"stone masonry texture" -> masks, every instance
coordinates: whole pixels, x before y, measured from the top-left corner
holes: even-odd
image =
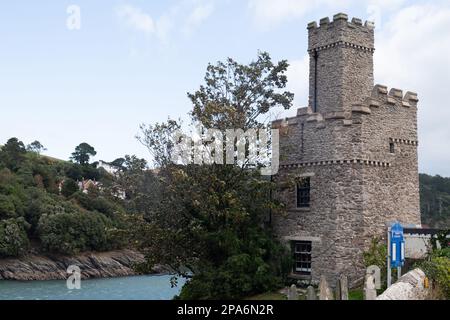
[[[272,127],[280,129],[280,170],[275,179],[279,186],[278,196],[287,206],[286,213],[274,216],[273,225],[278,237],[288,245],[292,241],[312,241],[312,273],[310,279],[317,282],[323,274],[330,284],[334,284],[341,273],[347,275],[350,283],[362,279],[365,275],[362,254],[368,247],[372,238],[385,236],[388,224],[395,221],[405,224],[420,225],[418,164],[417,149],[417,94],[373,84],[374,25],[354,18],[350,22],[346,14],[336,14],[331,22],[329,17],[309,24],[309,51],[311,59],[309,106],[298,109],[296,117],[274,121]],[[296,190],[295,179],[310,176],[311,195],[310,208],[296,208]]]

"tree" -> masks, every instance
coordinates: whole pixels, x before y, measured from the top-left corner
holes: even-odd
[[[25,158],[26,150],[24,143],[16,138],[10,138],[5,145],[1,148],[0,157],[0,161],[8,168],[16,172]]]
[[[71,160],[81,165],[85,165],[89,164],[89,161],[91,156],[95,156],[97,153],[93,147],[86,143],[82,143],[75,148],[75,152],[72,153]]]
[[[69,197],[71,196],[79,190],[78,184],[72,179],[69,178],[65,180],[62,186],[61,194],[68,198]]]
[[[16,257],[21,255],[25,253],[29,246],[29,241],[27,237],[26,230],[29,226],[22,217],[17,219],[9,219],[0,221],[0,257]]]
[[[115,182],[111,188],[111,194],[124,194],[126,206],[129,212],[136,213],[147,213],[150,207],[154,205],[153,200],[158,199],[157,195],[159,194],[157,184],[157,180],[152,171],[147,170],[147,160],[138,158],[134,155],[125,155],[125,157],[121,158],[121,168],[115,175]]]
[[[194,107],[191,114],[193,120],[208,128],[214,128],[222,130],[237,128],[243,129],[250,128],[259,128],[261,124],[259,117],[268,113],[273,107],[282,107],[288,110],[292,105],[294,94],[287,91],[279,91],[287,86],[287,78],[285,74],[289,65],[285,59],[275,64],[271,60],[270,55],[266,52],[260,52],[256,60],[247,65],[240,64],[230,58],[225,62],[219,62],[215,65],[208,64],[205,80],[206,85],[202,85],[199,90],[194,93],[187,93]]]
[[[180,121],[173,120],[169,119],[166,123],[157,123],[153,125],[147,125],[143,124],[140,126],[141,134],[136,136],[139,142],[146,146],[153,158],[155,165],[162,166],[168,165],[171,161],[175,145],[173,140],[174,134],[181,129],[181,125]]]
[[[51,252],[66,254],[75,254],[89,250],[96,250],[100,251],[109,249],[112,245],[108,240],[108,228],[110,223],[109,219],[100,213],[79,211],[74,213],[63,213],[55,215],[43,215],[39,221],[38,232],[44,249]]]
[[[10,218],[12,218],[16,216],[16,210],[13,202],[10,196],[5,196],[7,195],[0,194],[0,220]]]
[[[37,140],[31,143],[32,144],[27,145],[27,151],[33,152],[37,154],[39,154],[43,151],[44,151],[48,150]]]
[[[124,168],[124,164],[126,160],[123,158],[118,158],[116,159],[110,163],[109,164],[114,167],[118,169],[119,170],[123,170]]]
[[[148,147],[159,168],[158,178],[161,200],[151,207],[146,222],[136,223],[138,242],[146,253],[148,265],[160,263],[169,265],[181,275],[189,280],[182,290],[180,297],[184,299],[235,299],[247,295],[273,289],[280,285],[291,266],[290,258],[286,255],[282,246],[275,241],[269,230],[264,227],[264,219],[269,210],[281,210],[281,206],[268,196],[275,185],[269,181],[262,179],[259,172],[244,164],[240,167],[231,165],[176,165],[170,162],[174,146],[172,138],[175,131],[180,129],[180,124],[172,122],[141,127],[140,141]],[[207,128],[221,129],[236,128],[245,129],[266,127],[260,116],[268,113],[271,108],[279,106],[288,108],[292,105],[293,93],[278,91],[286,86],[287,79],[284,74],[288,66],[286,60],[274,65],[267,53],[260,53],[257,60],[247,65],[241,65],[231,59],[208,67],[205,79],[206,84],[189,97],[193,103],[192,120],[194,124],[200,124]]]

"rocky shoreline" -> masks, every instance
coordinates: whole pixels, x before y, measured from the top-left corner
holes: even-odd
[[[94,252],[85,253],[75,256],[53,256],[30,255],[21,258],[9,259],[0,259],[0,280],[18,280],[22,281],[41,280],[63,280],[68,278],[67,268],[72,265],[80,267],[83,279],[94,278],[104,278],[130,276],[139,274],[133,269],[133,265],[144,262],[144,256],[137,252],[130,250],[117,250],[119,251],[102,252],[104,253]],[[163,268],[155,268],[154,273],[164,273]]]

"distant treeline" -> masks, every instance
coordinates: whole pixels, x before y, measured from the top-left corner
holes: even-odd
[[[450,228],[450,178],[447,178],[439,176],[432,176],[425,174],[420,174],[420,185],[421,209],[422,223],[433,228],[448,229]]]

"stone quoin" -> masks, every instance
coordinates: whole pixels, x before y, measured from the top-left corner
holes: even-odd
[[[272,223],[277,236],[291,248],[295,262],[291,277],[311,280],[317,283],[321,276],[325,276],[330,284],[334,284],[341,274],[348,275],[350,283],[363,279],[365,274],[362,254],[375,236],[385,236],[387,224],[396,221],[411,225],[420,225],[418,162],[417,113],[417,94],[374,84],[373,68],[374,40],[374,24],[355,18],[349,21],[347,14],[334,15],[333,21],[328,18],[308,24],[310,65],[309,88],[310,99],[307,107],[299,108],[295,117],[274,121],[271,127],[280,129],[280,171],[274,179],[280,187],[277,195],[287,206],[287,213],[273,216]]]

